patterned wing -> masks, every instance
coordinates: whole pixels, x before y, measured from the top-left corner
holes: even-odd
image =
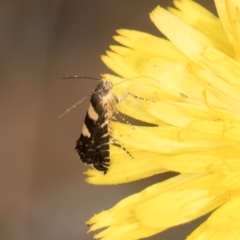
[[[100,83],[95,90],[91,98],[90,105],[87,112],[82,130],[81,135],[76,144],[76,149],[81,159],[84,163],[91,164],[98,170],[106,173],[108,169],[110,159],[109,156],[109,148],[110,138],[108,128],[108,121],[109,121],[108,117],[107,106],[103,102],[103,96],[104,98],[103,92],[99,91],[103,88],[103,83]]]

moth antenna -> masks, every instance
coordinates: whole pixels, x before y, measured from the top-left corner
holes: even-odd
[[[151,79],[157,82],[158,83],[159,83],[158,80],[148,76],[136,76],[138,77],[128,78],[130,79],[125,79],[113,85],[113,87],[124,82],[129,81],[140,78],[146,78]]]
[[[81,78],[90,79],[94,80],[101,81],[100,79],[86,76],[80,76],[74,75],[76,76],[67,76],[60,78],[62,79],[75,78]]]
[[[87,98],[93,95],[91,94],[92,95],[88,95],[83,98],[77,102],[75,103],[70,107],[62,114],[57,118],[60,118],[64,116],[64,115],[68,113],[73,109],[75,108],[80,104]]]
[[[86,96],[74,104],[70,107],[62,114],[57,118],[60,118],[64,116],[64,115],[68,113],[73,109],[75,108],[80,104],[87,98],[92,96],[92,95],[100,92],[103,90],[98,90],[100,91],[95,91],[91,94]],[[103,81],[97,78],[85,76],[79,76],[75,75],[73,76],[66,76],[61,78],[61,79],[76,78],[81,78],[94,80],[101,81]],[[151,77],[145,76],[137,76],[139,77],[135,77],[128,79],[126,79],[115,84],[114,86],[115,86],[122,83],[130,80],[144,77],[147,78],[154,80],[158,82],[157,80]]]
[[[64,115],[68,113],[73,109],[75,108],[80,104],[88,97],[92,96],[94,94],[98,92],[95,92],[90,95],[88,95],[83,98],[74,104],[70,107],[62,114],[57,118],[60,118],[64,116]],[[94,80],[101,81],[100,79],[92,77],[84,76],[79,76],[76,75],[72,76],[67,76],[60,78],[62,79],[77,78],[82,78]]]

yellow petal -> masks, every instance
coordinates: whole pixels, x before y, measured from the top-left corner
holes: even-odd
[[[240,207],[239,203],[240,201],[240,197],[239,195],[230,200],[221,207],[212,213],[212,215],[186,239],[189,240],[216,240],[220,239],[223,240],[236,239],[240,239]]]
[[[89,231],[92,231],[104,227],[109,227],[96,236],[98,238],[102,237],[106,240],[113,238],[117,240],[124,239],[137,239],[140,232],[142,237],[146,237],[161,231],[167,228],[189,221],[206,213],[220,206],[227,200],[225,197],[225,191],[210,191],[223,176],[216,174],[184,174],[151,186],[139,193],[128,197],[121,201],[111,209],[102,212],[90,219],[87,223],[92,225]],[[165,219],[162,221],[158,219],[160,219]]]
[[[175,8],[169,8],[169,11],[186,23],[191,26],[195,29],[207,36],[215,42],[216,42],[229,50],[231,50],[231,56],[234,56],[234,54],[232,46],[227,37],[222,26],[220,19],[217,17],[212,13],[194,1],[190,0],[175,0],[173,4],[177,7]]]
[[[236,59],[239,60],[240,54],[240,48],[239,44],[240,38],[240,15],[239,17],[240,2],[237,0],[233,0],[229,1],[225,0],[226,1],[219,0],[215,0],[216,7],[219,15],[221,19],[221,22],[230,42],[231,42],[232,45],[234,49]]]
[[[150,15],[151,19],[161,32],[168,37],[175,46],[182,52],[192,60],[196,62],[200,61],[201,54],[206,47],[210,47],[215,48],[225,53],[230,56],[232,56],[232,52],[229,49],[203,34],[192,27],[188,25],[163,8],[157,7]]]

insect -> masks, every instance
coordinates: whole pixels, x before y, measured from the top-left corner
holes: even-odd
[[[110,164],[109,150],[111,141],[112,140],[109,127],[109,122],[118,112],[115,106],[119,101],[116,96],[111,93],[112,86],[112,82],[108,81],[101,81],[98,85],[94,91],[91,98],[90,103],[85,119],[81,135],[76,144],[76,149],[82,161],[88,164],[92,164],[97,170],[102,171],[106,173]]]
[[[132,93],[127,93],[122,96],[118,99],[111,91],[113,85],[111,81],[101,81],[97,86],[91,95],[90,104],[86,115],[81,134],[79,138],[76,143],[76,147],[75,148],[78,153],[80,158],[84,163],[88,164],[92,164],[97,170],[102,171],[106,174],[110,165],[110,143],[120,147],[125,151],[132,157],[130,153],[115,140],[111,135],[111,131],[109,123],[111,120],[116,119],[116,115],[120,115],[116,108],[116,104],[122,101],[127,95]],[[64,113],[60,117],[64,115],[82,101],[79,101],[70,108]],[[64,77],[67,78],[86,78],[84,77],[79,77],[76,76],[72,77]]]
[[[125,120],[121,115],[117,109],[116,105],[125,99],[129,94],[136,98],[140,98],[133,94],[128,92],[118,98],[111,92],[114,84],[110,81],[101,81],[97,86],[91,95],[90,104],[86,115],[81,134],[78,140],[77,140],[75,149],[78,153],[80,158],[84,163],[88,164],[92,164],[97,170],[102,171],[106,174],[110,165],[110,144],[120,147],[131,157],[133,156],[115,139],[111,135],[110,120],[116,120],[117,115],[124,120]],[[87,96],[75,104],[71,107],[64,113],[60,117],[64,115],[83,101]],[[98,79],[87,77],[81,77],[76,76],[72,77],[64,77],[67,78],[88,78],[98,80]]]

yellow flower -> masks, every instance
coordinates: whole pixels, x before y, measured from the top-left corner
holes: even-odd
[[[122,29],[117,31],[119,35],[114,37],[116,41],[124,46],[110,46],[111,51],[107,52],[107,56],[102,57],[105,64],[121,77],[104,75],[104,78],[116,83],[120,82],[124,79],[131,79],[115,86],[112,91],[118,96],[124,93],[129,92],[155,101],[143,100],[129,96],[117,106],[120,111],[140,120],[158,125],[158,127],[134,127],[124,124],[112,122],[113,135],[134,157],[129,156],[120,148],[111,146],[111,165],[106,175],[93,169],[87,170],[87,182],[94,184],[113,184],[124,183],[148,177],[163,172],[172,171],[179,172],[178,176],[152,186],[121,201],[113,207],[94,216],[86,223],[91,225],[90,231],[106,227],[106,229],[94,236],[106,240],[124,240],[148,237],[171,227],[191,221],[214,210],[210,217],[189,236],[188,240],[217,239],[240,239],[240,77],[240,0],[215,0],[219,18],[193,1],[187,0],[174,1],[176,8],[164,9],[158,6],[150,15],[151,19],[157,27],[169,40],[156,37],[146,33]]]

